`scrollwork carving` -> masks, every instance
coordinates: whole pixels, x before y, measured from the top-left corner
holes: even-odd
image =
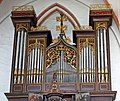
[[[95,25],[96,30],[99,29],[103,28],[106,29],[107,29],[107,22],[96,22]]]
[[[80,38],[80,44],[79,45],[80,49],[79,47],[80,51],[79,53],[81,54],[81,52],[84,47],[88,47],[92,49],[92,50],[95,55],[95,39],[93,38]]]
[[[34,10],[33,6],[13,6],[12,11],[34,11]]]
[[[65,62],[66,62],[72,66],[70,67],[74,67],[72,68],[76,69],[76,51],[73,49],[62,44],[59,44],[58,46],[51,48],[47,53],[47,55],[46,66],[47,64],[46,68],[50,68],[48,67],[54,64],[59,61],[60,55],[60,51],[64,51],[64,57],[63,57]]]
[[[29,29],[28,28],[28,23],[19,23],[17,24],[16,25],[16,31],[25,30]]]
[[[32,31],[43,31],[47,30],[47,27],[45,26],[38,26],[34,28],[32,25],[31,30]]]
[[[109,3],[108,5],[104,4],[93,4],[95,5],[90,5],[90,10],[100,10],[107,9],[105,10],[112,9],[112,7]]]
[[[31,43],[28,47],[28,55],[29,55],[32,49],[37,47],[38,48],[43,50],[44,48],[44,44],[41,43],[36,40],[36,42],[32,44]]]

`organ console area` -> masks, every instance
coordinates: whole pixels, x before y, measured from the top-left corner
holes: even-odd
[[[29,6],[24,9],[13,9],[11,18],[15,28],[13,53],[12,66],[11,78],[10,93],[5,93],[5,94],[9,101],[115,101],[116,91],[112,91],[111,86],[110,50],[109,39],[109,28],[112,23],[112,9],[108,8],[103,10],[99,9],[93,9],[96,7],[91,7],[89,17],[89,22],[90,26],[82,26],[78,29],[74,29],[72,33],[74,45],[69,44],[63,30],[59,33],[58,37],[55,42],[53,42],[51,30],[47,30],[46,27],[41,27],[37,26],[37,20],[35,12],[33,6]],[[61,22],[61,27],[63,27],[63,22]]]

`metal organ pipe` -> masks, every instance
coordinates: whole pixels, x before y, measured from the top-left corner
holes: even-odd
[[[40,49],[40,74],[41,74],[40,78],[41,80],[39,81],[42,81],[43,76],[42,75],[43,67],[43,63],[42,58],[43,60],[42,55],[42,49]]]
[[[30,71],[29,69],[30,73],[30,83],[32,83],[32,72],[33,60],[32,62],[33,56],[33,49],[31,49],[30,54]]]
[[[17,69],[18,57],[19,44],[20,39],[19,41],[20,36],[19,38],[20,34],[20,32],[17,32],[16,35],[16,41],[17,39],[16,46],[16,53],[15,62],[15,66],[14,75],[15,73],[14,79],[14,83],[17,83],[17,79],[16,81],[17,78],[17,74],[18,76],[17,71]]]
[[[81,80],[78,81],[83,82],[83,48],[80,53],[79,61],[80,59],[79,63],[80,62],[79,64],[80,66],[80,70],[79,75],[82,77],[78,78]]]
[[[38,78],[38,83],[43,80],[40,80],[41,77],[41,72],[40,73],[41,69],[40,67],[41,65],[41,52],[39,47],[38,52],[38,66],[37,64],[38,70],[38,75],[40,75],[40,76],[36,77]]]
[[[27,81],[30,83],[38,83],[42,82],[42,76],[43,64],[43,60],[42,49],[40,43],[36,43],[32,44],[32,46],[30,48],[30,52],[28,56],[28,68],[27,72],[29,72],[29,74],[27,76]]]
[[[26,41],[25,37],[25,33],[27,32],[22,31],[22,38],[21,43],[22,41],[21,46],[21,60],[20,58],[21,62],[21,66],[19,67],[21,67],[20,71],[21,69],[20,74],[21,74],[20,77],[20,83],[23,83],[23,79],[24,69],[24,65],[25,53],[25,39]]]
[[[60,51],[60,66],[59,64],[60,68],[59,66],[60,70],[59,68],[60,72],[59,74],[60,78],[60,82],[64,81],[63,80],[63,74],[64,62],[64,51]]]
[[[93,52],[93,82],[97,81],[94,79],[96,78],[95,71],[95,56]]]
[[[59,73],[61,71],[61,52],[60,50],[60,54],[59,65],[59,69],[60,71],[59,70],[58,72],[58,79],[60,82],[61,78],[60,73]]]
[[[93,44],[95,44],[88,41],[90,40],[94,40],[95,39],[91,39],[87,38],[89,39],[83,39],[87,41],[83,43],[80,43],[84,45],[80,47],[84,47],[80,50],[79,61],[79,65],[80,67],[79,78],[80,76],[79,81],[82,82],[95,82],[95,59],[94,48],[93,50],[94,46]]]
[[[107,72],[108,74],[108,66],[107,61],[108,63],[107,58],[107,48],[106,39],[107,41],[106,36],[106,29],[104,29],[104,48],[105,60],[105,67],[104,71],[106,76],[106,80],[104,81],[108,82],[108,81],[107,77],[108,79],[107,75],[108,76]]]
[[[103,37],[102,38],[103,42],[102,40],[103,44],[102,47],[103,45],[103,55],[102,53],[103,57],[103,71],[102,69],[103,73],[103,79],[104,77],[103,82],[107,82],[106,81],[105,68],[105,46],[104,46],[105,44],[104,33],[105,35],[104,30],[104,29],[102,29],[102,33]]]
[[[24,35],[24,43],[23,56],[23,74],[24,76],[25,65],[26,57],[25,59],[26,55],[26,46],[27,48],[26,44],[27,36],[27,32],[25,30]],[[24,78],[22,78],[23,80],[24,83]]]
[[[16,83],[19,83],[18,78],[19,80],[19,73],[18,75],[19,71],[19,66],[20,60],[19,62],[20,58],[20,51],[21,39],[21,30],[20,33],[18,34],[20,34],[19,38],[18,47],[18,54],[17,61],[17,65],[16,69],[17,67],[16,79]]]
[[[90,58],[89,56],[90,52],[89,51],[90,49],[88,45],[88,58],[87,56],[88,62],[88,66],[87,64],[88,71],[87,69],[88,75],[88,82],[90,82]]]
[[[87,82],[87,45],[85,48],[85,82]]]
[[[97,46],[98,51],[98,55],[97,53],[98,59],[98,82],[100,82],[100,55],[99,50],[100,52],[99,41],[100,43],[99,39],[100,41],[99,34],[99,30],[97,30],[97,36],[98,42],[97,40],[98,45],[97,43],[98,48]]]
[[[16,45],[16,51],[15,64],[14,79],[14,83],[23,83],[24,81],[23,82],[24,78],[24,68],[25,62],[24,64],[25,59],[26,47],[26,31],[22,30],[18,30],[20,31],[17,31],[16,36],[16,42],[17,40]]]
[[[32,52],[32,70],[31,68],[32,72],[32,83],[34,83],[34,59],[35,55],[34,54],[35,52],[33,51],[35,51],[33,47]]]
[[[35,54],[34,59],[34,68],[33,66],[34,73],[33,71],[34,78],[33,83],[36,83],[37,81],[37,52],[38,54],[37,50],[38,52],[36,45],[34,48],[34,56]]]
[[[31,55],[29,53],[28,58],[27,65],[28,63],[27,68],[27,73],[28,77],[27,75],[27,81],[25,82],[29,83],[30,79],[30,57]]]
[[[108,69],[107,60],[108,62],[107,57],[107,48],[106,39],[107,41],[106,36],[106,29],[104,28],[100,28],[102,29],[98,29],[98,82],[108,82],[108,76],[107,78],[108,74]]]

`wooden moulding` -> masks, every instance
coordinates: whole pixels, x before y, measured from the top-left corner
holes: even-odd
[[[5,93],[6,97],[7,97],[8,101],[28,101],[29,95],[30,94],[24,93]]]
[[[35,38],[37,39],[38,38],[45,38],[47,42],[47,46],[49,46],[52,42],[52,38],[50,30],[45,30],[47,31],[29,31],[28,34],[29,39],[32,38],[30,39]]]
[[[92,101],[114,101],[116,96],[116,93],[118,92],[114,91],[93,91],[95,92],[90,92],[91,100]]]

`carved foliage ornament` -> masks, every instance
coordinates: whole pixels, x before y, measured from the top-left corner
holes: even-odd
[[[107,22],[96,22],[95,25],[95,29],[97,30],[102,28],[107,29]]]
[[[92,27],[93,26],[82,26],[81,25],[80,30],[93,30]]]
[[[42,44],[39,40],[39,43],[37,39],[36,38],[36,42],[32,44],[31,43],[28,47],[28,56],[32,50],[32,49],[39,48],[37,49],[42,49],[43,50],[44,48],[44,44]],[[42,51],[42,52],[43,52],[43,51]]]
[[[87,26],[82,26],[78,27],[80,26],[75,26],[75,29],[78,30],[93,30],[92,26],[89,26],[85,25]]]
[[[28,27],[28,23],[20,23],[16,24],[16,31],[20,31],[25,30],[27,31]]]
[[[47,27],[45,26],[38,26],[34,28],[32,25],[31,30],[32,31],[43,31],[47,30]]]
[[[62,24],[64,23],[62,22],[67,21],[67,16],[65,16],[65,15],[61,13],[60,16],[61,17],[56,17],[56,21],[61,23],[60,26],[56,26],[56,30],[59,31],[61,32],[59,33],[64,33],[65,30],[67,30],[67,26]]]
[[[34,10],[33,6],[13,6],[12,11],[33,11]]]
[[[81,54],[82,49],[86,47],[89,47],[93,52],[95,55],[95,39],[93,38],[80,38],[80,42],[79,47],[80,47],[79,50],[80,48],[79,53]]]
[[[68,47],[62,44],[57,45],[59,46],[54,47],[49,50],[48,49],[46,60],[47,58],[46,63],[46,68],[48,68],[52,65],[59,61],[60,57],[60,51],[64,51],[64,56],[63,54],[64,58],[64,61],[71,65],[71,68],[72,66],[75,70],[77,65],[76,62],[76,51],[71,48]]]
[[[71,41],[72,40],[68,37],[67,37],[63,40],[67,43],[70,43]],[[59,38],[55,38],[51,41],[54,43],[57,43],[59,40]]]
[[[112,7],[109,3],[109,5],[103,4],[93,4],[95,5],[90,5],[90,10],[106,10],[104,9],[108,10],[106,9],[112,9]]]

